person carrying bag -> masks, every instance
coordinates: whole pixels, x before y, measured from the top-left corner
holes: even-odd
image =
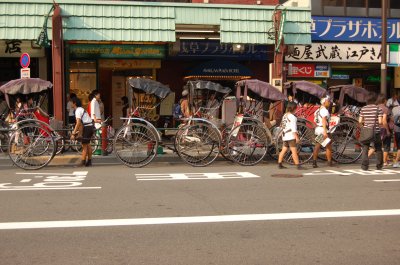
[[[368,153],[370,148],[370,144],[373,142],[377,157],[377,163],[376,167],[379,171],[383,166],[383,161],[382,140],[380,134],[380,125],[382,124],[383,112],[379,106],[375,104],[375,102],[377,95],[372,92],[367,100],[367,105],[362,108],[360,113],[359,122],[362,126],[361,128],[359,141],[362,145],[362,161],[361,168],[368,171],[369,165]]]

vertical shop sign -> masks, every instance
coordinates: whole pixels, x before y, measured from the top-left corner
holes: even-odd
[[[392,66],[400,66],[400,45],[398,44],[390,44],[389,47],[389,65]]]

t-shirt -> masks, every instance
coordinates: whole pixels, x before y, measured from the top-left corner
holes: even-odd
[[[92,120],[89,115],[82,107],[78,107],[75,111],[75,117],[81,119],[83,124],[87,124],[92,122]]]
[[[400,105],[398,100],[393,100],[393,98],[389,98],[387,101],[386,105],[388,108],[392,108]]]
[[[95,99],[97,98],[93,98],[91,102],[91,117],[93,120],[95,115],[96,117],[96,119],[101,119],[101,115],[99,102]]]
[[[398,107],[394,107],[392,110],[393,119],[395,120],[398,117],[396,116],[400,116],[400,106],[396,106]],[[400,127],[396,126],[394,126],[394,132],[400,132]]]
[[[282,141],[287,141],[294,140],[295,138],[295,134],[293,134],[297,132],[297,117],[294,115],[290,113],[287,113],[283,116],[281,124],[283,131]]]
[[[323,127],[322,120],[325,116],[327,122],[327,126],[328,128],[330,118],[330,114],[328,110],[323,106],[322,106],[317,110],[316,110],[314,114],[316,125],[319,127]]]
[[[378,106],[374,104],[369,104],[371,105],[364,106],[361,110],[360,115],[361,119],[362,117],[364,122],[364,127],[374,128],[373,127],[375,123],[375,132],[379,132],[380,130],[380,126],[378,120],[379,117],[383,118],[383,113],[382,109]]]
[[[72,102],[70,101],[68,101],[67,106],[68,115],[70,116],[74,116],[74,108],[72,106]]]

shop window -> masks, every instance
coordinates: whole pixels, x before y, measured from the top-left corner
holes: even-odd
[[[366,7],[366,0],[350,0],[352,1],[347,1],[346,5],[348,6],[346,7]]]
[[[400,1],[398,0],[390,0],[390,9],[400,9]],[[379,2],[380,4],[380,1]]]
[[[75,93],[80,100],[81,100],[84,107],[88,104],[88,97],[91,92],[96,88],[96,62],[80,61],[70,61],[70,93]]]
[[[381,0],[368,0],[368,7],[371,8],[381,8]],[[399,0],[395,0],[397,1]]]
[[[344,6],[344,0],[323,0],[323,6],[336,6],[336,7],[340,6]]]

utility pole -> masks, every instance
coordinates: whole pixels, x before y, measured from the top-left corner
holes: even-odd
[[[382,30],[381,47],[381,82],[380,93],[381,93],[387,97],[387,79],[386,81],[387,75],[387,0],[380,0],[382,1],[381,10],[382,21],[381,26]]]

